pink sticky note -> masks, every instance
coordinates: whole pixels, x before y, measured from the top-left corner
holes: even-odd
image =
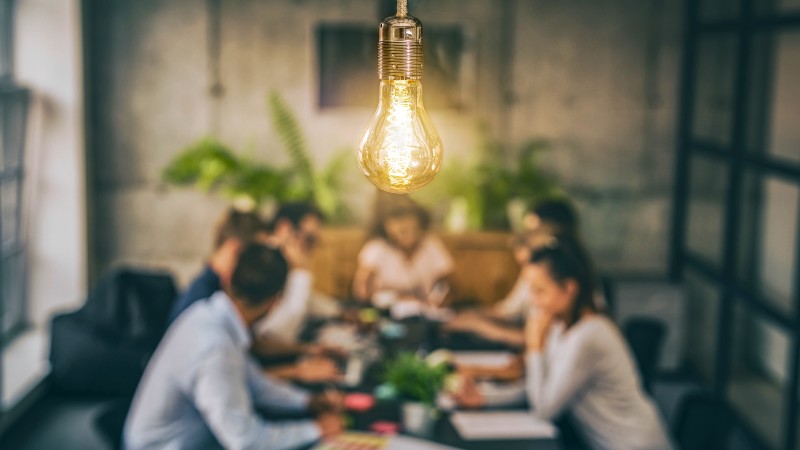
[[[399,424],[395,422],[385,421],[378,421],[373,423],[370,427],[371,431],[381,434],[391,435],[396,434],[399,430]]]
[[[374,399],[372,395],[364,393],[352,393],[345,396],[344,403],[346,409],[354,411],[366,411],[370,409],[374,406]]]

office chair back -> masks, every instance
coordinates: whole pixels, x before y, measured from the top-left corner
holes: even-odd
[[[656,319],[637,317],[627,321],[623,328],[623,332],[632,352],[639,371],[643,387],[648,393],[652,394],[652,384],[656,374],[661,356],[667,332],[667,326],[661,321]]]
[[[734,424],[734,414],[724,401],[716,395],[710,392],[695,392],[687,395],[682,401],[677,412],[673,432],[676,442],[681,450],[700,450],[729,448],[728,443]]]

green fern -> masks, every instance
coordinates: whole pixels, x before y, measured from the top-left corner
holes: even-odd
[[[274,91],[270,93],[268,101],[271,113],[274,128],[288,153],[292,162],[292,173],[299,179],[293,189],[299,197],[308,197],[300,199],[311,201],[315,200],[314,172],[302,131],[293,113],[285,103],[279,94]]]
[[[285,194],[287,174],[283,171],[270,167],[253,163],[243,165],[232,179],[230,185],[225,188],[223,194],[230,199],[235,199],[243,197],[248,197],[257,205],[270,198],[278,199],[283,198]]]

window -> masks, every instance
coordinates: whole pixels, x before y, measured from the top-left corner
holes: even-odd
[[[10,78],[12,74],[12,34],[13,0],[0,0],[0,80]]]
[[[683,278],[689,288],[692,314],[689,330],[694,330],[688,362],[711,382],[717,392],[726,396],[747,425],[771,448],[798,449],[800,350],[800,138],[797,125],[800,115],[800,1],[794,0],[687,0],[688,18],[682,72],[671,275]]]
[[[24,326],[26,315],[25,282],[26,276],[24,227],[23,218],[24,144],[28,101],[28,91],[14,83],[12,69],[12,4],[11,0],[0,0],[0,332],[4,337],[19,330]]]

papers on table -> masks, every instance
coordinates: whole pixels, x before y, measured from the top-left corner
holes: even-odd
[[[385,448],[389,440],[389,437],[368,433],[346,432],[334,438],[321,443],[311,450],[381,450]]]
[[[329,324],[322,327],[319,331],[317,341],[321,344],[342,349],[347,352],[355,351],[363,345],[359,338],[357,329],[354,325],[348,324]]]
[[[538,419],[530,413],[523,411],[488,411],[486,412],[460,412],[452,414],[450,420],[462,438],[466,440],[513,439],[547,438],[554,438],[558,432],[552,423]]]
[[[457,450],[456,448],[439,444],[424,440],[402,435],[396,435],[391,437],[387,445],[383,450]]]
[[[391,437],[369,433],[351,432],[347,432],[339,436],[316,446],[311,450],[458,450],[453,447],[445,446],[428,441],[407,436],[396,435]]]
[[[509,366],[514,360],[514,356],[511,352],[499,351],[458,351],[453,353],[453,363],[457,366],[479,366],[489,368],[504,368]]]

